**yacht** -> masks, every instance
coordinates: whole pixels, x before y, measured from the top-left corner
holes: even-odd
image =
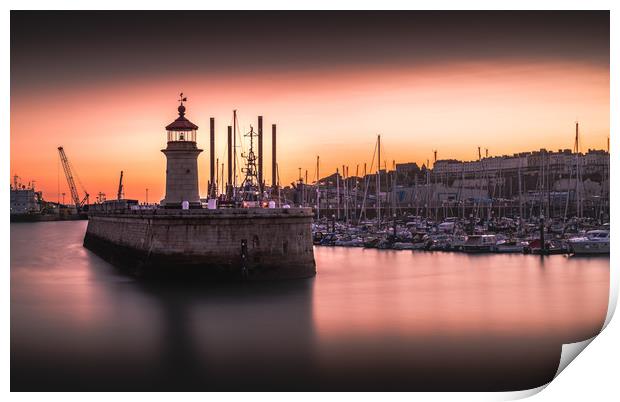
[[[598,254],[610,254],[610,232],[606,230],[590,230],[582,237],[571,238],[568,242],[572,251],[575,255]]]
[[[467,240],[462,246],[462,251],[470,253],[492,252],[495,251],[497,240],[496,235],[476,235],[468,236]]]

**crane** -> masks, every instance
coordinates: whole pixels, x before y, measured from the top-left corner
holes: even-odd
[[[71,167],[66,155],[62,146],[58,147],[59,154],[62,164],[63,168],[69,187],[71,193],[71,197],[73,201],[78,212],[83,209],[87,208],[89,201],[89,194],[85,189],[81,182],[80,183],[81,187],[85,194],[85,197],[81,200],[80,200],[71,169]]]
[[[121,171],[120,174],[119,186],[118,187],[117,200],[119,200],[123,199],[123,171]]]

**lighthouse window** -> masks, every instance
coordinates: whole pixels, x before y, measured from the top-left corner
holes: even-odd
[[[172,130],[168,131],[168,142],[175,141],[186,141],[195,142],[196,140],[196,131],[194,130],[180,131],[173,130],[175,131]]]

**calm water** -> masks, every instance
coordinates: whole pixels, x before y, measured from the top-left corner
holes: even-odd
[[[580,341],[598,333],[606,315],[609,284],[609,258],[569,258],[564,256],[478,255],[315,247],[318,275],[313,279],[280,283],[227,285],[142,283],[123,274],[81,246],[86,221],[19,224],[11,224],[11,390],[512,390],[536,387],[551,380],[558,366],[562,343]]]

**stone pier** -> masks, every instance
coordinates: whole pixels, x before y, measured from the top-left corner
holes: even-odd
[[[115,265],[127,268],[137,275],[162,274],[182,275],[186,273],[216,279],[243,279],[252,280],[302,278],[314,276],[316,272],[311,232],[312,212],[310,208],[268,209],[221,209],[217,210],[197,209],[181,210],[169,209],[105,212],[92,212],[89,216],[89,221],[84,241],[84,246]]]

